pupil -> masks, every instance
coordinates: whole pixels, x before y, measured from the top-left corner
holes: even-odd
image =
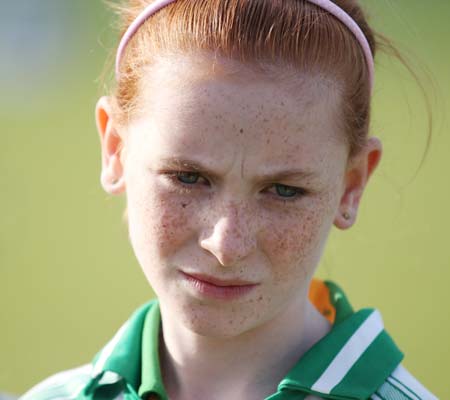
[[[295,189],[288,186],[282,185],[276,185],[277,194],[283,197],[291,197],[295,196],[296,192]]]
[[[198,175],[199,174],[195,173],[182,172],[178,174],[178,179],[184,183],[189,184],[196,183],[196,182],[198,179]]]

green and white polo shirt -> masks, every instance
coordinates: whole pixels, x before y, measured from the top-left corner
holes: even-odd
[[[433,400],[437,398],[426,389],[400,364],[403,356],[383,327],[381,316],[377,310],[369,308],[354,312],[342,290],[332,282],[315,280],[310,291],[310,299],[316,306],[333,324],[331,331],[304,354],[279,384],[276,392],[264,400],[301,400],[311,398],[353,400]],[[66,399],[89,400],[109,400],[113,399],[136,400],[144,399],[169,400],[162,381],[158,353],[159,335],[161,320],[158,300],[152,300],[136,310],[115,335],[94,358],[92,363],[54,375],[28,391],[18,400],[59,400]]]

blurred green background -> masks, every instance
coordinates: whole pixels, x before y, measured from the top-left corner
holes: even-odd
[[[20,0],[2,3],[0,14],[0,123],[2,141],[0,149],[1,183],[0,279],[0,391],[20,394],[50,374],[88,362],[136,308],[153,295],[131,250],[122,218],[124,199],[108,197],[99,186],[100,163],[99,142],[94,121],[94,104],[103,91],[99,81],[106,57],[115,43],[113,17],[99,0]],[[381,310],[387,328],[406,355],[405,366],[440,398],[449,400],[450,322],[450,260],[448,238],[450,195],[450,138],[449,134],[450,68],[450,2],[442,0],[363,0],[375,27],[396,42],[413,59],[413,65],[424,63],[434,81],[435,88],[423,77],[434,111],[434,134],[426,161],[416,176],[427,138],[426,112],[423,98],[414,81],[398,63],[382,55],[378,60],[374,101],[372,133],[382,137],[385,151],[382,163],[365,195],[357,225],[348,232],[333,231],[318,276],[337,281],[346,291],[355,307],[373,306]]]

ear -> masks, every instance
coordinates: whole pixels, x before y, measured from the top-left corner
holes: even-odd
[[[110,194],[119,194],[123,193],[125,189],[124,170],[121,158],[121,152],[124,146],[123,138],[118,134],[113,125],[112,117],[112,110],[108,97],[103,96],[98,101],[96,105],[95,115],[97,128],[100,137],[102,158],[101,183],[104,190]]]
[[[355,223],[360,201],[365,188],[370,177],[379,163],[382,153],[382,145],[380,140],[375,137],[369,137],[365,146],[357,155],[350,159],[346,170],[344,191],[341,198],[337,213],[335,217],[334,224],[338,229],[348,229]]]

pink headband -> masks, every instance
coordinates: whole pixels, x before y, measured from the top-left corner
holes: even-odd
[[[341,21],[354,35],[360,44],[364,52],[368,68],[369,74],[370,86],[372,89],[374,77],[374,62],[371,50],[368,42],[364,34],[358,25],[345,11],[329,0],[307,0],[311,3],[314,4],[327,11]],[[138,16],[128,28],[120,41],[116,57],[115,71],[117,80],[119,76],[120,66],[120,62],[127,44],[143,23],[152,15],[175,0],[155,0],[145,8]]]

